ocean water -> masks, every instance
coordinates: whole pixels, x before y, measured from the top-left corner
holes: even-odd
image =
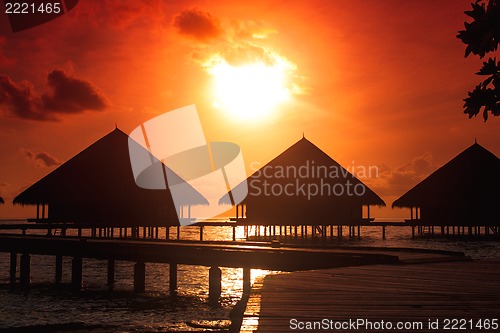
[[[229,324],[229,312],[241,297],[242,291],[242,269],[221,268],[223,273],[221,302],[219,306],[213,307],[208,304],[208,267],[179,265],[178,278],[178,294],[175,298],[168,293],[168,265],[150,263],[146,264],[146,293],[138,295],[133,293],[133,262],[116,261],[115,283],[113,291],[108,290],[106,284],[107,262],[98,260],[84,259],[83,266],[83,289],[79,293],[69,289],[71,258],[63,258],[63,283],[57,287],[54,283],[55,258],[51,256],[31,255],[31,284],[28,290],[9,283],[9,266],[10,258],[8,253],[0,253],[0,331],[21,327],[31,327],[27,331],[106,332],[179,332],[198,331],[209,332],[226,330]],[[387,227],[386,240],[382,240],[381,227],[361,227],[361,238],[333,240],[332,245],[344,246],[397,247],[447,250],[463,252],[475,259],[500,258],[500,242],[493,240],[472,240],[465,238],[451,238],[429,237],[412,239],[410,227]],[[232,236],[232,228],[228,227],[205,227],[204,240],[230,240]],[[181,232],[181,239],[198,239],[200,230],[196,227],[182,227]],[[274,272],[259,270],[252,270],[252,279]],[[236,237],[243,242],[243,228],[238,226]],[[173,227],[170,231],[170,239],[177,238]],[[165,229],[160,229],[160,238],[165,238]],[[34,234],[43,234],[43,231],[29,231]],[[85,323],[85,328],[81,328],[81,323]],[[347,235],[347,227],[343,234]]]

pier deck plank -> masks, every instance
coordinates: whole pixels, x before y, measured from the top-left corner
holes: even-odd
[[[441,325],[438,331],[442,331],[443,318],[452,318],[472,320],[497,318],[500,322],[500,283],[500,261],[490,260],[486,261],[457,261],[402,265],[380,265],[339,268],[271,275],[265,278],[261,292],[260,312],[257,332],[290,332],[290,318],[311,321],[325,318],[338,321],[362,318],[374,321],[384,320],[393,322],[402,321],[422,321],[424,329],[414,330],[420,332],[437,332],[428,328],[428,320],[440,320]],[[467,328],[467,332],[484,330]]]

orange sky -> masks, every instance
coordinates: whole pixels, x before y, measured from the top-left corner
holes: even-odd
[[[230,1],[113,1],[85,0],[64,16],[41,26],[17,33],[10,32],[6,16],[0,15],[0,192],[7,204],[0,207],[0,217],[28,216],[34,210],[10,206],[14,196],[87,146],[114,129],[115,123],[127,133],[143,122],[166,111],[191,104],[197,104],[207,139],[211,141],[230,141],[241,145],[247,167],[253,162],[265,163],[301,138],[301,133],[345,167],[379,165],[379,178],[365,180],[389,204],[434,170],[472,144],[476,136],[479,143],[499,157],[500,143],[499,119],[467,119],[462,110],[463,98],[481,79],[474,75],[482,62],[475,58],[464,59],[464,45],[455,37],[467,16],[462,12],[470,7],[470,0],[414,1],[261,1],[257,0],[234,4]],[[262,50],[272,50],[297,66],[290,81],[302,90],[268,117],[250,122],[237,121],[213,106],[212,78],[200,64],[215,52],[231,55],[236,62],[260,56]],[[1,100],[7,89],[18,97],[17,104]],[[377,213],[381,217],[402,212],[387,209]],[[185,22],[175,21],[184,14]]]

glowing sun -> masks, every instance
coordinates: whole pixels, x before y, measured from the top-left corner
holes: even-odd
[[[223,60],[213,65],[208,71],[214,78],[214,88],[215,106],[229,113],[230,116],[243,120],[253,119],[268,115],[279,104],[289,99],[291,93],[287,86],[287,73],[289,69],[289,64],[284,61],[278,61],[273,64],[267,64],[263,62],[258,62],[236,66],[231,65]]]

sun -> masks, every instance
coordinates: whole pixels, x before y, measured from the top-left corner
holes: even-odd
[[[273,64],[267,64],[262,61],[235,66],[229,64],[224,60],[220,60],[207,71],[214,77],[214,106],[227,112],[230,116],[240,120],[247,120],[261,118],[269,114],[280,104],[288,100],[291,94],[290,90],[287,86],[287,76],[290,66],[286,61],[282,60],[275,61]]]

